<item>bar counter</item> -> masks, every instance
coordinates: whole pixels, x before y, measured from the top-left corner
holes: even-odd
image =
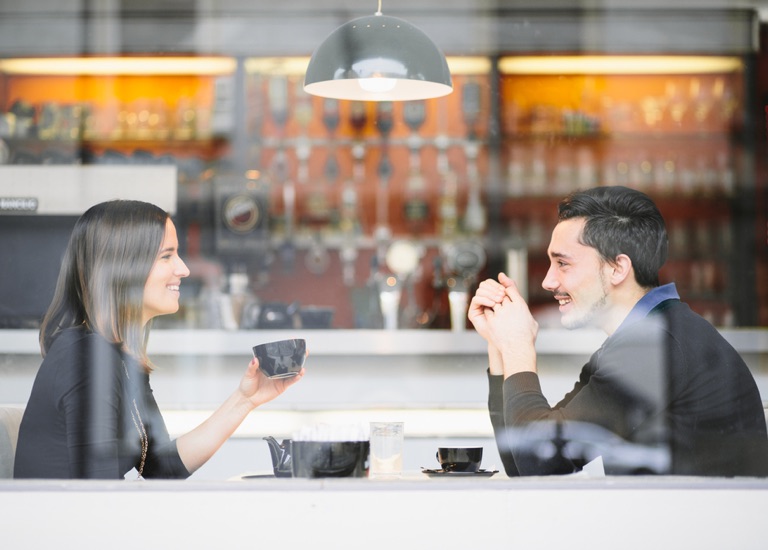
[[[0,482],[0,543],[4,549],[62,547],[126,549],[145,548],[205,549],[218,548],[441,548],[522,548],[622,548],[765,549],[768,545],[768,523],[764,520],[768,504],[768,480],[745,478],[633,477],[538,477],[509,479],[500,472],[492,477],[430,478],[418,471],[405,473],[400,479],[291,479],[264,477],[205,482],[185,481],[69,481],[13,480]]]

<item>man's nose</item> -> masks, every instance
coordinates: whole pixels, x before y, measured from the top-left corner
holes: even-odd
[[[542,287],[546,290],[550,291],[554,291],[558,286],[555,278],[553,272],[553,266],[550,266],[542,282]]]

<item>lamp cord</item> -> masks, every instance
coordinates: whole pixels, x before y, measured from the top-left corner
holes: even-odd
[[[382,15],[381,9],[382,5],[382,0],[378,0],[378,9],[375,15]]]

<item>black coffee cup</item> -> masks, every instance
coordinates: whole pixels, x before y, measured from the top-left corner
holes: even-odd
[[[369,441],[292,441],[292,469],[293,477],[304,478],[349,477],[367,477],[369,470]]]
[[[482,459],[483,451],[483,447],[439,447],[436,456],[437,460],[440,464],[443,470],[447,472],[478,472]]]
[[[254,356],[258,359],[260,369],[264,374],[270,378],[283,378],[297,375],[303,367],[306,356],[306,341],[303,339],[288,339],[256,345],[252,348]]]

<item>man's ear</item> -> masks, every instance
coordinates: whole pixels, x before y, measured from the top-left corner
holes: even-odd
[[[625,254],[619,254],[610,265],[612,269],[611,278],[611,283],[614,285],[619,285],[630,276],[632,276],[633,268],[631,259]]]

